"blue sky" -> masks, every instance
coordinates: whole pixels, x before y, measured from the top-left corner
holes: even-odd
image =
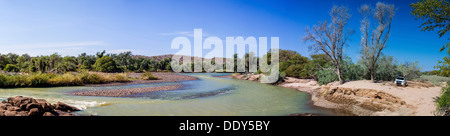
[[[195,28],[201,28],[205,36],[216,36],[223,39],[228,36],[280,37],[280,48],[294,50],[305,56],[309,56],[308,43],[302,42],[302,38],[305,34],[305,27],[315,25],[320,21],[329,20],[329,11],[333,5],[341,5],[349,7],[351,16],[348,28],[352,28],[357,32],[352,36],[345,53],[356,62],[359,56],[360,44],[359,22],[360,18],[357,9],[363,4],[374,6],[377,1],[373,0],[224,0],[73,0],[0,0],[0,54],[12,52],[19,54],[27,53],[33,56],[40,55],[47,55],[56,52],[63,55],[77,55],[84,52],[91,54],[104,50],[110,53],[117,53],[125,51],[131,51],[135,54],[149,56],[175,53],[177,50],[170,49],[172,39],[178,36],[190,37]],[[401,62],[408,61],[418,61],[423,70],[432,70],[438,61],[444,57],[446,53],[438,52],[448,37],[448,33],[441,38],[434,32],[421,32],[419,26],[421,21],[414,20],[410,13],[411,9],[408,5],[416,1],[410,0],[386,0],[381,2],[395,4],[397,10],[392,26],[391,35],[388,42],[388,47],[383,53],[393,56]]]

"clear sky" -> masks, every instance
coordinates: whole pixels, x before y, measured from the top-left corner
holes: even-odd
[[[316,25],[319,21],[330,20],[329,12],[333,5],[342,5],[348,7],[352,16],[348,27],[353,29],[357,32],[352,36],[345,53],[356,62],[359,56],[360,42],[359,22],[360,18],[357,9],[363,4],[374,6],[377,1],[373,0],[0,0],[0,53],[7,53],[11,52],[19,54],[27,53],[33,56],[51,54],[57,52],[62,55],[77,55],[84,52],[91,54],[104,50],[110,53],[117,53],[125,51],[131,51],[135,54],[149,56],[175,53],[177,50],[170,49],[171,42],[174,37],[181,36],[191,37],[194,29],[199,28],[203,29],[203,34],[207,36],[217,36],[223,39],[228,36],[280,37],[280,49],[295,50],[304,56],[309,56],[308,44],[302,42],[302,38],[305,34],[305,27]],[[436,63],[445,56],[445,52],[438,52],[449,36],[449,34],[439,38],[436,32],[421,32],[419,26],[422,21],[416,20],[411,15],[409,5],[417,0],[385,0],[381,2],[395,4],[397,10],[392,26],[387,48],[384,53],[393,56],[401,62],[408,61],[418,61],[423,70],[432,70]]]

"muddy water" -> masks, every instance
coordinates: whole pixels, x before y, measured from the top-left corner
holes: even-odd
[[[40,99],[45,99],[52,103],[60,101],[84,110],[76,113],[82,115],[111,115],[115,116],[130,115],[151,116],[156,115],[171,116],[169,115],[184,116],[196,115],[205,116],[215,115],[218,116],[231,116],[240,115],[245,116],[249,115],[254,116],[282,116],[294,113],[314,113],[324,115],[335,115],[326,110],[311,106],[310,99],[308,94],[291,89],[285,88],[248,81],[224,78],[214,77],[227,74],[208,74],[203,73],[199,74],[188,74],[199,78],[201,80],[167,83],[145,84],[107,87],[63,87],[41,88],[28,88],[0,89],[0,100],[9,97],[21,95],[21,96],[32,97]],[[106,97],[84,96],[77,96],[70,94],[73,92],[99,90],[130,88],[149,87],[169,85],[178,85],[181,84],[185,86],[178,90],[153,92],[123,97]]]

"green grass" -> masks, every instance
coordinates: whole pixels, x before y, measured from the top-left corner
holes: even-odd
[[[450,77],[446,77],[434,75],[423,75],[419,78],[417,79],[420,81],[428,81],[434,84],[435,85],[440,85],[444,82],[448,82],[446,83],[450,82]]]
[[[74,73],[71,72],[63,74],[43,73],[35,73],[27,75],[12,75],[0,74],[0,87],[4,88],[25,87],[40,87],[63,86],[77,86],[87,84],[98,84],[102,83],[121,82],[125,82],[130,81],[127,74],[123,73],[109,74],[105,76],[101,74],[84,72],[78,73]]]
[[[157,80],[160,78],[154,75],[150,72],[146,72],[141,75],[141,79],[146,80]]]

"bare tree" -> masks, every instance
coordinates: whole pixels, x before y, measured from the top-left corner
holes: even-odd
[[[316,53],[320,51],[324,52],[336,69],[336,72],[338,76],[339,80],[341,84],[343,83],[341,66],[343,61],[343,49],[346,44],[348,37],[354,33],[354,31],[350,29],[344,29],[348,21],[351,16],[348,12],[349,12],[349,8],[342,6],[334,6],[330,12],[331,19],[331,23],[324,21],[323,23],[319,22],[319,24],[313,26],[313,30],[306,29],[306,35],[303,39],[304,42],[311,41],[313,44],[309,47]]]
[[[381,2],[378,2],[375,9],[373,9],[367,5],[362,5],[359,10],[360,14],[362,15],[361,26],[360,31],[361,29],[361,54],[361,58],[364,63],[363,63],[368,69],[371,77],[371,81],[375,83],[375,72],[378,67],[377,62],[382,53],[382,50],[386,48],[386,43],[388,39],[391,27],[392,20],[395,15],[395,5],[386,4]],[[372,14],[377,26],[370,34],[371,25],[370,23],[372,19]]]

